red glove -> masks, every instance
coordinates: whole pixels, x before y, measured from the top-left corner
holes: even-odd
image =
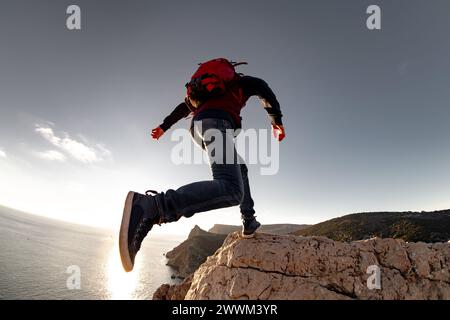
[[[157,140],[164,134],[164,130],[159,127],[152,129],[151,135],[153,139]]]
[[[272,124],[273,133],[275,138],[277,138],[280,143],[285,137],[286,136],[284,127],[285,126],[281,125]]]

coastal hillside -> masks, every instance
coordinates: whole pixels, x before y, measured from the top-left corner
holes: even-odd
[[[181,278],[185,278],[191,274],[205,261],[207,257],[213,254],[222,244],[227,235],[211,233],[203,230],[196,225],[191,231],[187,239],[170,251],[166,253],[167,265],[173,267],[176,271],[175,275]]]
[[[262,225],[258,232],[261,232],[275,234],[286,234],[304,229],[311,226],[304,224],[268,224],[266,225]],[[230,233],[235,232],[241,230],[242,226],[225,225],[221,224],[215,224],[212,228],[207,231],[209,232],[219,234],[224,234],[228,235]]]
[[[330,220],[293,232],[294,235],[309,236],[324,236],[337,241],[353,241],[367,239],[374,237],[402,239],[409,242],[416,242],[420,241],[429,243],[440,242],[447,242],[450,238],[450,209],[430,212],[377,212],[352,214]]]

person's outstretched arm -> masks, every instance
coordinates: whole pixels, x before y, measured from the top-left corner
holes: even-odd
[[[159,126],[153,129],[151,134],[152,138],[158,140],[170,127],[181,119],[187,117],[190,113],[191,112],[189,108],[186,104],[185,102],[182,102],[167,116]]]
[[[243,94],[248,98],[252,96],[258,96],[262,99],[264,104],[264,108],[267,112],[271,120],[272,127],[276,136],[279,141],[283,140],[285,136],[285,130],[282,121],[282,114],[279,103],[274,93],[265,81],[259,78],[248,76],[242,76],[241,80],[241,85],[243,89]]]

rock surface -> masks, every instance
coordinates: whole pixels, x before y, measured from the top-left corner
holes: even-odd
[[[184,300],[185,296],[191,285],[193,274],[186,278],[179,284],[174,285],[164,284],[159,287],[153,294],[153,300]]]
[[[208,231],[205,231],[196,225],[191,231],[187,239],[182,243],[167,253],[166,258],[168,259],[167,264],[176,270],[175,276],[182,278],[186,278],[196,270],[202,263],[206,261],[207,257],[212,255],[216,250],[220,248],[227,235],[231,232],[241,230],[242,226],[220,225],[216,225]],[[265,232],[275,234],[286,234],[305,227],[308,225],[280,224],[275,224],[271,225],[264,225],[258,230],[261,232]]]
[[[167,289],[166,298],[189,299],[450,299],[450,243],[407,243],[402,240],[377,238],[349,243],[337,242],[324,237],[303,237],[284,235],[257,234],[254,239],[242,239],[237,232],[229,235],[219,250],[204,263],[200,267],[194,274],[191,284],[188,278],[181,286],[173,286]],[[381,289],[369,289],[367,283],[371,274],[367,274],[368,266],[379,266],[381,282]]]

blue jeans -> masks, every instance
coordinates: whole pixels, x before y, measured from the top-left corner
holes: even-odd
[[[193,139],[208,154],[213,180],[196,182],[181,187],[175,190],[170,189],[165,192],[158,193],[155,198],[160,214],[164,221],[169,222],[178,220],[181,216],[190,217],[196,213],[222,208],[239,205],[243,217],[250,218],[254,215],[254,203],[251,197],[248,176],[248,170],[246,165],[236,152],[234,138],[234,134],[231,123],[227,120],[212,118],[207,118],[191,123],[190,133]],[[222,138],[222,149],[217,143],[213,146],[211,136],[209,129],[216,129],[214,132],[219,134]],[[233,161],[226,161],[227,150],[232,150],[235,156]]]

